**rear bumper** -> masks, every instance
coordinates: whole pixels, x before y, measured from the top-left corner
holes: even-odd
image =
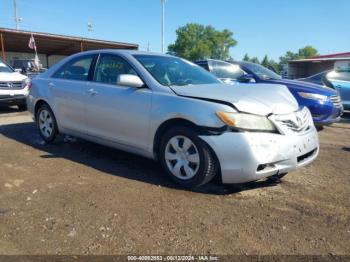
[[[240,133],[233,133],[229,132],[216,136],[200,136],[204,141],[212,147],[220,163],[222,178],[223,183],[243,183],[258,180],[275,175],[289,172],[309,164],[317,158],[319,151],[319,142],[316,129],[314,127],[303,135],[284,135],[268,133],[254,133],[250,132]]]

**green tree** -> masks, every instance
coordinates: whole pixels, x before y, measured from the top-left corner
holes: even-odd
[[[250,62],[260,64],[260,62],[258,58],[256,57],[252,57],[250,60]]]
[[[294,53],[291,51],[287,51],[285,55],[280,57],[280,64],[288,64],[286,63],[290,60],[294,60],[299,58],[299,57],[298,53]]]
[[[176,32],[177,36],[175,43],[168,46],[168,50],[170,54],[176,55],[192,61],[209,58],[225,60],[230,58],[229,52],[231,48],[235,46],[237,42],[233,37],[233,33],[227,29],[220,31],[211,26],[206,26],[199,24],[191,23],[179,28],[178,28]]]
[[[270,64],[270,62],[267,55],[265,55],[261,63],[262,66],[269,68]]]
[[[243,61],[245,61],[249,62],[250,60],[250,58],[247,53],[246,53],[243,59]]]
[[[309,58],[314,56],[318,55],[318,50],[313,47],[309,45],[306,46],[298,50],[298,53],[299,59]]]
[[[278,72],[281,72],[283,69],[284,65],[288,64],[288,61],[291,60],[308,58],[314,56],[318,55],[318,50],[313,47],[309,45],[299,49],[298,52],[295,53],[291,51],[287,51],[285,55],[280,57],[278,67]]]

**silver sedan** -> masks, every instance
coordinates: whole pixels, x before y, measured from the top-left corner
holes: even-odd
[[[136,51],[114,50],[99,50],[77,54],[63,60],[44,73],[33,79],[28,100],[28,106],[36,121],[41,137],[48,143],[53,141],[59,133],[74,136],[158,160],[170,178],[182,186],[190,188],[197,187],[208,182],[216,175],[221,175],[223,183],[239,183],[253,181],[272,176],[280,177],[293,170],[310,163],[317,157],[319,150],[318,137],[308,108],[300,108],[286,87],[275,85],[250,85],[249,88],[241,85],[231,86],[225,85],[201,68],[185,60],[171,56]]]

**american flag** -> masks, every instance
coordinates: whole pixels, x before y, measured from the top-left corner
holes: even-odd
[[[33,34],[32,34],[29,41],[28,46],[31,50],[32,49],[36,50],[36,46],[35,41]]]

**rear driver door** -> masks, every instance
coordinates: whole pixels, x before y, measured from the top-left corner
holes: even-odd
[[[87,55],[83,56],[80,56],[69,61],[56,71],[50,79],[48,83],[48,89],[52,96],[53,106],[54,112],[60,127],[72,132],[86,133],[87,126],[86,117],[86,108],[85,101],[87,94],[87,82],[89,79],[90,73],[95,55]]]

